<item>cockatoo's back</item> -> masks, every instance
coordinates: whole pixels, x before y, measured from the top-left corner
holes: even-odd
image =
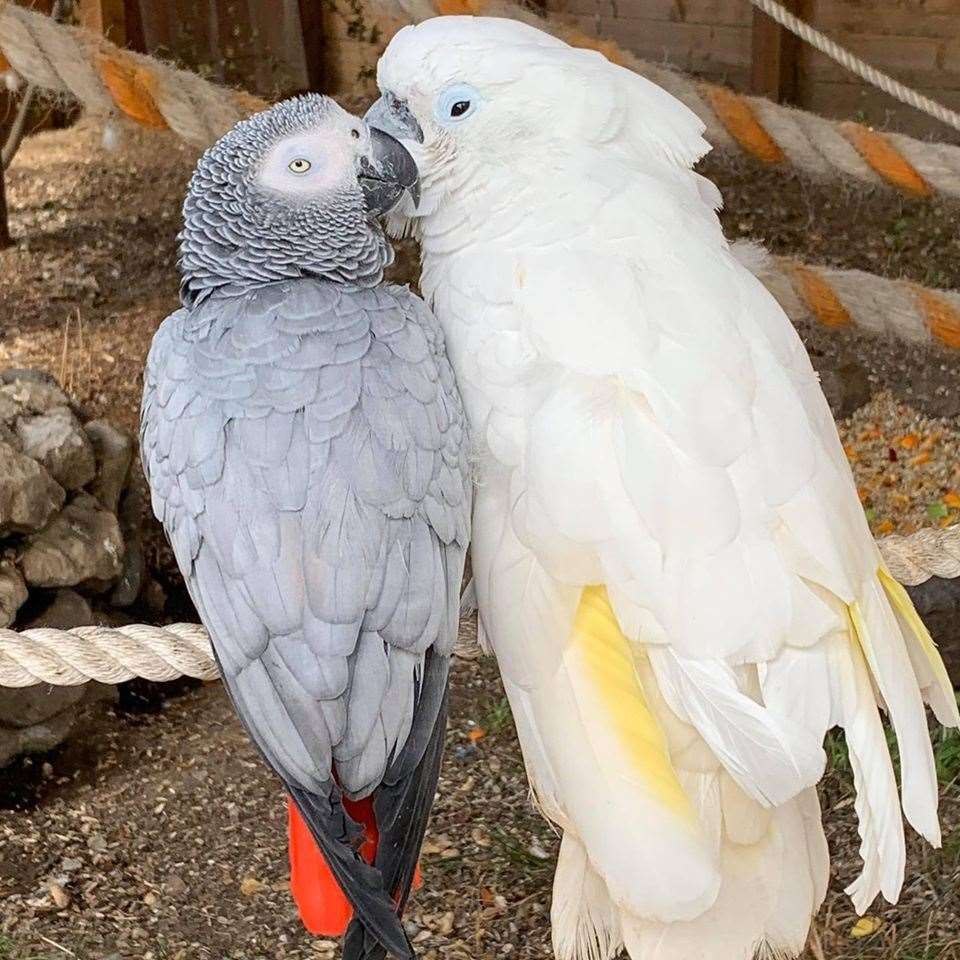
[[[472,552],[480,617],[498,658],[538,802],[565,833],[554,893],[554,945],[562,959],[609,957],[624,943],[634,960],[748,960],[760,944],[796,956],[825,891],[829,866],[814,787],[824,770],[823,735],[833,724],[844,726],[857,782],[864,874],[850,889],[861,912],[879,891],[895,899],[904,875],[904,841],[896,785],[874,689],[889,711],[900,744],[904,812],[921,834],[938,844],[937,787],[921,692],[944,722],[958,722],[956,703],[942,664],[902,589],[884,572],[814,369],[782,309],[729,249],[716,216],[717,191],[689,168],[705,148],[700,121],[662,90],[588,52],[530,46],[525,27],[511,45],[492,24],[504,50],[476,56],[484,22],[401,32],[380,63],[379,80],[386,97],[372,112],[399,135],[417,125],[425,200],[413,224],[424,250],[422,287],[444,327],[474,437],[483,446]]]

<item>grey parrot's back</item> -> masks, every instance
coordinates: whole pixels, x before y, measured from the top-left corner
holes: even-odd
[[[411,953],[390,898],[408,891],[436,781],[445,722],[448,663],[457,631],[459,589],[469,531],[470,490],[463,413],[437,324],[424,305],[405,288],[385,285],[364,289],[298,278],[211,296],[169,317],[157,333],[147,365],[141,429],[143,459],[157,515],[165,527],[194,601],[211,634],[227,687],[251,736],[287,787],[362,921],[353,937],[356,956]],[[355,850],[361,832],[341,806],[341,792],[351,798],[372,796],[382,840],[373,869],[362,863]],[[363,925],[375,935],[364,947]]]

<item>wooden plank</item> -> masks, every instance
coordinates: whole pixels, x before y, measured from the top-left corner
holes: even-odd
[[[8,212],[5,191],[5,177],[2,165],[0,165],[0,249],[11,246],[13,241],[9,231],[8,218]]]
[[[138,52],[145,53],[146,47],[145,32],[140,0],[124,0],[124,23],[127,47]]]
[[[733,67],[749,68],[751,35],[749,26],[735,26],[696,24],[682,22],[603,19],[591,29],[593,34],[613,39],[638,56],[656,62],[664,61],[683,70],[694,71],[712,76],[721,76]],[[576,24],[586,31],[589,25],[581,18],[577,18]]]
[[[126,46],[126,40],[125,0],[79,0],[77,8],[79,24],[105,37],[120,46]]]
[[[308,90],[315,92],[326,92],[324,41],[325,36],[323,6],[322,0],[298,0],[302,38],[307,72]]]
[[[799,94],[799,39],[758,9],[754,7],[752,22],[751,91],[776,102],[797,103]],[[798,16],[803,17],[802,0],[782,0],[784,6]]]

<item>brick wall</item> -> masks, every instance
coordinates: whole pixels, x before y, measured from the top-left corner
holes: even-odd
[[[547,0],[548,9],[572,16],[582,29],[611,38],[643,57],[667,63],[747,90],[750,64],[752,8],[747,0]],[[872,64],[955,109],[960,109],[960,0],[807,0],[803,18]],[[853,118],[919,135],[958,142],[960,135],[863,84],[832,61],[803,44],[800,66],[802,107],[830,116]]]

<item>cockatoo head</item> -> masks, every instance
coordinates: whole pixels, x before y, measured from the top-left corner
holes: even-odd
[[[184,226],[180,239],[183,298],[189,304],[214,287],[265,282],[286,277],[309,276],[363,284],[378,282],[393,254],[376,219],[391,210],[406,192],[415,204],[419,191],[416,165],[401,143],[346,112],[328,97],[309,95],[290,99],[238,123],[202,156],[191,180],[184,206]]]
[[[427,216],[460,191],[468,191],[483,166],[506,166],[549,179],[553,165],[579,150],[600,147],[646,161],[689,167],[710,148],[702,138],[703,124],[690,110],[659,87],[632,72],[611,63],[596,51],[575,48],[529,25],[509,19],[457,16],[432,18],[397,32],[378,64],[378,82],[382,95],[366,114],[367,122],[403,141],[419,166],[424,197],[417,208],[404,202],[395,211],[405,216]]]

